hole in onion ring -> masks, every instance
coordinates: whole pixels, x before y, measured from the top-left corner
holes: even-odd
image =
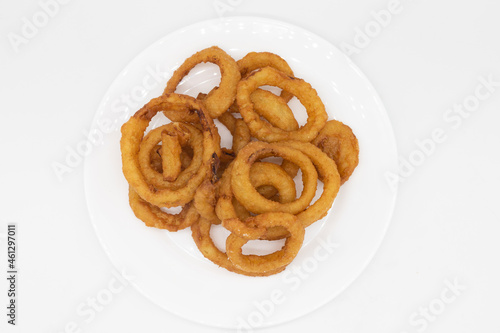
[[[285,243],[285,239],[284,239],[270,241],[268,240],[252,240],[247,242],[242,248],[243,254],[247,255],[250,254],[261,255],[265,255],[273,252],[278,251],[283,247]],[[230,232],[221,225],[212,225],[210,231],[210,236],[214,244],[220,251],[225,252],[226,250],[226,240],[230,233]]]
[[[162,211],[169,214],[179,214],[181,211],[183,207],[184,206],[175,206],[177,207],[172,207],[168,208],[164,207],[159,207],[161,211]]]
[[[174,92],[181,93],[196,98],[200,92],[206,94],[210,92],[214,87],[219,86],[221,79],[221,75],[219,67],[215,64],[211,63],[200,63],[195,66],[181,81]]]
[[[293,96],[291,100],[287,103],[292,111],[294,115],[296,120],[300,127],[304,126],[307,122],[307,114],[306,109],[303,105],[298,99],[297,97]]]
[[[167,124],[171,122],[162,112],[158,112],[151,120],[149,125],[144,133],[144,135],[145,135],[151,131],[151,130]]]
[[[261,86],[260,89],[261,89],[269,91],[278,96],[281,94],[282,90],[281,88],[275,86],[265,85],[263,86]]]
[[[210,231],[210,237],[211,237],[214,244],[221,252],[225,252],[226,244],[226,240],[230,233],[229,231],[220,225],[212,225]]]
[[[232,149],[233,139],[231,132],[217,119],[213,119],[213,121],[216,126],[218,131],[221,138],[220,146],[223,148]]]
[[[242,248],[242,252],[244,255],[248,255],[252,254],[257,255],[266,255],[280,250],[284,247],[285,243],[285,239],[278,240],[251,240],[246,243]]]

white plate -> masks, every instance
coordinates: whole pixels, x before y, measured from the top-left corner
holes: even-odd
[[[385,111],[373,87],[359,70],[348,58],[329,42],[301,28],[281,22],[253,17],[237,17],[207,21],[189,26],[166,36],[145,50],[124,69],[110,87],[98,109],[93,125],[91,138],[99,144],[85,160],[85,190],[91,218],[97,234],[109,258],[118,269],[125,269],[135,287],[152,301],[167,310],[187,319],[212,326],[245,329],[283,323],[308,313],[330,301],[351,284],[370,261],[382,240],[390,220],[396,195],[386,182],[384,176],[387,171],[397,173],[397,154],[391,126]],[[143,104],[161,94],[168,77],[191,53],[216,44],[237,59],[252,51],[269,51],[281,55],[290,65],[297,76],[312,84],[322,99],[330,116],[350,125],[360,141],[360,164],[351,178],[341,189],[331,213],[327,217],[308,228],[304,245],[293,263],[283,273],[263,278],[252,278],[231,273],[203,258],[192,240],[190,229],[174,233],[145,227],[133,214],[128,205],[127,184],[122,174],[119,144],[121,124]],[[214,65],[203,65],[196,68],[178,90],[195,96],[199,88],[206,92],[218,82],[219,74],[214,75]]]

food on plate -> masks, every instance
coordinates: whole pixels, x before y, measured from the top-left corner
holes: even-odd
[[[323,190],[321,196],[305,210],[297,214],[298,220],[306,227],[318,220],[326,216],[334,201],[339,190],[340,184],[340,178],[335,163],[325,154],[311,144],[294,141],[290,141],[284,142],[282,144],[300,151],[310,158],[318,173],[318,177],[323,183]]]
[[[248,210],[252,213],[259,214],[266,212],[286,212],[292,214],[296,214],[306,209],[314,197],[316,192],[318,175],[314,166],[309,158],[301,152],[295,149],[279,144],[272,144],[261,142],[252,142],[243,148],[235,159],[231,177],[231,183],[232,191],[237,200]],[[250,167],[255,161],[272,156],[279,157],[291,161],[298,165],[302,172],[302,180],[304,188],[299,198],[291,202],[283,203],[272,201],[260,195],[250,181]]]
[[[140,143],[138,157],[140,170],[148,183],[158,188],[178,189],[184,186],[191,177],[198,171],[202,164],[203,160],[203,136],[202,132],[192,125],[175,122],[173,122],[151,130]],[[189,146],[192,150],[192,154],[189,165],[185,169],[181,171],[183,154],[182,155],[183,148]],[[151,163],[151,154],[160,155],[159,162],[161,166],[161,171],[156,170]],[[175,167],[177,174],[173,177],[171,170]],[[172,177],[170,180],[166,177]],[[162,145],[158,145],[161,141]]]
[[[129,188],[129,203],[136,217],[143,221],[147,226],[172,231],[177,231],[189,227],[198,220],[200,215],[192,202],[184,205],[180,213],[176,214],[171,214],[164,212],[158,207],[144,200],[131,188]]]
[[[287,140],[293,140],[309,142],[315,138],[326,123],[328,116],[324,106],[316,91],[310,84],[301,79],[290,76],[271,67],[266,67],[255,71],[244,78],[238,83],[237,98],[237,102],[239,111],[249,128],[252,135],[261,141],[272,142]],[[251,101],[250,94],[263,85],[267,85],[276,86],[295,95],[304,106],[308,115],[307,122],[305,125],[296,130],[288,131],[282,129],[271,125],[267,122],[263,121],[255,110]]]
[[[269,91],[261,89],[257,89],[250,95],[250,99],[253,104],[254,111],[270,123],[272,126],[277,127],[285,131],[293,131],[298,130],[299,126],[292,111],[288,105],[286,99],[276,95]]]
[[[122,127],[122,137],[120,142],[122,157],[123,172],[129,184],[136,193],[147,202],[160,207],[175,207],[189,203],[193,198],[197,188],[205,179],[213,176],[212,172],[218,163],[218,157],[220,153],[220,148],[216,139],[218,135],[212,120],[203,105],[190,96],[175,94],[168,94],[153,99],[133,115]],[[141,145],[143,141],[144,133],[154,115],[161,110],[184,112],[190,111],[197,113],[202,130],[202,163],[195,173],[183,183],[170,187],[166,180],[160,179],[161,184],[152,184],[145,176],[141,169],[140,157],[149,158],[150,151],[141,152]],[[158,142],[153,141],[150,146],[155,147]]]
[[[249,218],[248,224],[255,226],[254,230],[262,230],[252,235],[239,234],[234,232],[229,235],[226,241],[226,252],[229,259],[236,267],[250,273],[260,273],[272,271],[285,267],[293,260],[298,253],[302,245],[304,239],[305,231],[304,227],[299,223],[295,215],[279,212],[269,212]],[[255,255],[244,255],[241,248],[250,240],[258,239],[264,235],[269,228],[280,227],[284,228],[289,232],[289,236],[287,236],[285,244],[281,250],[263,256]]]
[[[324,128],[320,132],[318,136],[311,142],[317,146],[331,158],[335,161],[341,178],[341,184],[345,183],[349,178],[359,163],[359,148],[358,141],[351,128],[339,121],[335,120],[331,120],[326,123]]]
[[[312,85],[297,77],[284,59],[270,52],[251,52],[237,61],[220,48],[213,46],[200,51],[185,60],[167,82],[163,95],[152,99],[140,109],[122,126],[121,148],[123,173],[129,185],[129,203],[134,214],[148,226],[175,232],[190,227],[194,242],[204,257],[231,272],[249,276],[269,276],[283,271],[296,257],[302,246],[306,228],[326,216],[332,206],[341,185],[347,181],[358,164],[359,147],[356,137],[350,128],[337,120],[329,120],[324,105]],[[176,92],[181,81],[196,65],[206,61],[220,66],[221,82],[207,93],[199,93],[196,98]],[[258,247],[263,242],[285,239],[283,247],[267,254],[248,253],[243,247],[249,242]],[[306,124],[300,127],[288,103],[295,96],[305,108],[308,116]],[[225,228],[229,234],[223,246],[213,241],[211,234],[213,228]],[[227,128],[232,137],[231,147],[222,147],[218,124]],[[164,114],[171,122],[156,126],[150,121],[158,114]],[[180,206],[180,213],[174,214],[164,209]],[[282,88],[277,94],[267,90],[265,86]],[[296,181],[302,181],[302,190],[297,192]],[[296,180],[299,169],[301,177]]]
[[[271,67],[275,69],[288,75],[293,76],[294,74],[292,70],[286,61],[278,55],[268,52],[250,52],[237,62],[242,79],[255,70],[266,67]],[[283,90],[280,95],[287,103],[293,96],[290,92]],[[256,91],[262,90],[261,88]]]
[[[267,276],[279,273],[287,267],[283,266],[276,269],[260,273],[256,272],[250,272],[246,270],[239,269],[232,261],[230,261],[226,253],[220,250],[214,243],[211,237],[210,232],[213,224],[209,221],[203,218],[201,218],[191,226],[193,240],[204,257],[208,259],[218,266],[222,267],[232,272],[249,276]]]
[[[246,233],[251,233],[253,226],[247,224],[247,220],[253,215],[233,196],[231,181],[234,164],[231,164],[224,173],[219,182],[219,197],[216,207],[216,213],[219,219],[223,221],[223,225],[230,231],[237,230],[236,227],[239,229],[246,228]],[[261,186],[266,185],[276,189],[279,194],[277,200],[282,203],[289,202],[295,199],[295,184],[290,176],[283,170],[280,171],[281,167],[272,163],[260,162],[255,162],[251,168],[251,173],[258,175],[252,177],[256,188],[261,188]],[[279,226],[268,228],[264,234],[259,238],[267,240],[276,240],[288,236],[288,232]],[[259,172],[263,177],[258,176]]]
[[[214,63],[219,66],[221,75],[221,81],[219,86],[210,91],[203,102],[211,117],[216,118],[227,110],[234,101],[236,96],[236,88],[241,76],[238,66],[234,59],[221,49],[214,46],[198,52],[186,59],[182,65],[176,70],[171,78],[167,83],[164,94],[173,93],[183,78],[198,64],[208,62]]]
[[[219,184],[215,184],[207,178],[198,188],[195,193],[193,203],[200,216],[214,224],[220,224],[220,221],[217,216],[215,212],[215,208],[216,202],[218,195],[218,190]]]

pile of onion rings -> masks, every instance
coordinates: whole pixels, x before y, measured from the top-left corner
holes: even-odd
[[[237,62],[221,48],[215,46],[200,51],[188,58],[173,74],[161,96],[152,99],[132,116],[122,127],[121,146],[123,173],[129,185],[129,202],[134,214],[148,226],[175,231],[190,227],[195,244],[206,258],[229,271],[250,276],[267,276],[281,272],[295,258],[303,243],[306,228],[326,215],[332,206],[341,185],[347,181],[358,164],[359,147],[356,137],[348,126],[336,120],[329,120],[323,103],[314,88],[304,80],[296,77],[287,62],[278,55],[267,52],[251,52]],[[200,93],[196,98],[175,92],[179,83],[196,65],[207,62],[215,64],[220,68],[221,82],[207,94]],[[264,242],[285,239],[284,245],[280,250],[263,255],[246,254],[242,248],[249,241]],[[210,235],[212,225],[220,225],[230,232],[223,250],[217,247]],[[293,98],[297,98],[307,111],[307,121],[303,126],[299,125],[288,103]],[[221,147],[219,129],[216,125],[215,119],[229,131],[233,138],[231,147]],[[153,129],[149,129],[151,120],[161,111],[171,122]],[[301,193],[297,195],[295,179],[300,169],[303,186]],[[164,208],[183,207],[178,214],[167,213]],[[278,95],[268,90],[263,86],[273,86],[282,89]],[[323,183],[322,191],[317,195],[318,181]],[[266,158],[280,161],[275,163]]]

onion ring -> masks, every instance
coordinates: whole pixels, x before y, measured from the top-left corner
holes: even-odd
[[[174,72],[164,91],[164,95],[175,92],[177,86],[186,75],[199,63],[211,62],[219,66],[221,75],[221,79],[220,84],[209,92],[203,103],[212,118],[216,118],[227,110],[234,101],[236,94],[236,86],[241,77],[238,66],[233,58],[221,49],[215,46],[212,46],[196,53],[185,60],[183,64]]]
[[[318,147],[332,159],[335,161],[341,178],[341,185],[348,180],[359,162],[359,147],[357,139],[350,127],[339,121],[333,120],[329,120],[326,124],[317,137],[311,142]]]
[[[304,239],[305,229],[300,223],[297,223],[297,217],[291,214],[279,212],[269,212],[249,218],[249,222],[258,226],[253,230],[261,230],[250,237],[247,237],[231,233],[226,240],[226,252],[229,259],[235,266],[245,271],[260,273],[274,270],[285,267],[294,259],[300,249]],[[267,228],[278,227],[285,227],[289,231],[290,235],[286,240],[284,247],[280,250],[270,254],[261,256],[255,255],[242,255],[242,246],[252,239],[257,239],[265,234]]]
[[[284,99],[268,91],[260,89],[258,89],[250,95],[255,111],[272,125],[286,131],[292,131],[297,130],[299,126],[291,110]],[[234,136],[234,133],[237,119],[228,111],[220,116],[218,119],[225,125]],[[288,172],[291,177],[295,177],[299,168],[290,161],[284,160],[281,166]],[[265,192],[272,196],[273,189],[268,188]],[[238,112],[237,107],[235,112]]]
[[[180,157],[182,149],[181,145],[179,141],[178,135],[173,133],[169,133],[166,131],[161,131],[162,149],[162,167],[163,179],[167,181],[175,181],[181,172],[181,162]]]
[[[162,146],[158,144],[151,152],[150,158],[151,162],[151,166],[156,172],[161,173],[163,172],[163,166],[161,154],[161,150]],[[193,150],[189,147],[181,147],[183,148],[180,155],[181,167],[181,171],[185,170],[191,163],[193,156]]]
[[[169,94],[153,99],[129,119],[122,127],[122,137],[120,142],[122,155],[123,172],[130,186],[136,191],[139,196],[149,203],[161,207],[173,207],[186,204],[191,201],[197,188],[206,177],[214,177],[219,160],[220,152],[218,136],[212,120],[202,105],[193,98],[185,95]],[[147,182],[140,168],[138,156],[140,152],[140,144],[145,131],[154,115],[158,112],[165,109],[183,112],[190,110],[197,113],[203,130],[203,164],[189,180],[184,187],[178,189],[158,188]]]
[[[229,229],[234,231],[246,226],[246,220],[252,215],[239,202],[233,195],[231,184],[231,177],[233,166],[232,162],[222,176],[219,182],[219,197],[215,209],[218,218],[222,221],[226,221],[226,227],[231,228],[233,225],[235,229]],[[286,202],[290,200],[294,197],[295,185],[290,176],[286,172],[274,170],[279,167],[271,163],[261,162],[255,162],[252,166],[251,174],[256,174],[252,170],[256,168],[255,165],[262,164],[265,169],[260,171],[269,174],[274,173],[274,177],[266,177],[266,183],[274,188],[289,192],[289,194],[284,193],[278,197],[281,202]],[[260,238],[270,240],[279,239],[288,236],[288,232],[283,227],[276,227],[268,228],[266,234]],[[265,184],[255,179],[253,185],[257,187]]]
[[[273,126],[277,127],[285,131],[293,131],[298,130],[299,126],[294,116],[293,112],[288,105],[285,99],[276,95],[269,91],[261,89],[257,89],[249,96],[254,107],[254,111],[264,118],[266,120]]]
[[[270,67],[266,67],[251,73],[239,82],[237,92],[237,102],[240,113],[247,124],[252,135],[262,141],[273,142],[287,140],[294,140],[308,142],[313,140],[324,126],[328,117],[323,104],[316,91],[312,88],[310,84],[301,79],[289,76]],[[250,96],[258,87],[263,85],[271,85],[279,87],[294,94],[304,106],[308,115],[307,124],[294,131],[286,131],[272,126],[268,123],[262,120],[257,112],[255,112]]]
[[[163,189],[165,188],[174,190],[183,187],[202,165],[203,153],[203,135],[198,129],[189,124],[174,123],[170,123],[150,131],[143,139],[140,145],[140,149],[138,155],[140,169],[147,182],[158,188]],[[172,142],[164,142],[160,148],[162,164],[162,172],[155,171],[151,163],[151,151],[155,151],[157,144],[165,138],[170,138],[169,134],[166,137],[163,133],[177,134],[175,139],[179,146],[190,146],[193,150],[193,155],[190,165],[178,174],[174,181],[165,180],[165,164],[174,162],[179,163],[178,167],[182,167],[181,157],[182,153],[175,147],[172,147]],[[176,148],[176,151],[172,151],[172,148]]]
[[[190,226],[199,219],[199,215],[193,204],[189,203],[183,207],[181,212],[178,214],[171,214],[164,212],[158,207],[151,204],[142,199],[130,186],[129,188],[129,204],[136,217],[143,221],[148,227],[153,227],[161,229],[166,229],[173,232],[186,228]]]
[[[296,197],[296,192],[295,183],[292,177],[281,167],[275,164],[267,162],[257,162],[252,164],[250,171],[250,181],[253,187],[263,196],[267,198],[272,196],[261,190],[265,185],[271,187],[279,194],[279,202],[284,203],[288,203],[294,201]],[[276,192],[273,192],[273,196]]]
[[[234,195],[241,204],[252,213],[259,214],[266,212],[284,212],[292,214],[296,214],[307,208],[315,195],[318,175],[310,159],[301,152],[282,145],[259,142],[251,142],[243,148],[235,159],[231,177],[231,184]],[[304,187],[300,197],[292,202],[284,203],[280,203],[267,199],[258,193],[251,183],[250,178],[250,167],[258,158],[264,158],[271,156],[278,156],[288,160],[293,160],[293,163],[297,165],[301,168]]]
[[[278,55],[268,52],[250,52],[241,59],[237,61],[237,63],[242,78],[246,77],[250,73],[255,70],[266,67],[271,67],[276,69],[290,76],[295,76],[292,70],[286,61]],[[287,103],[294,95],[284,90],[283,90],[280,95]]]
[[[260,272],[249,272],[238,268],[228,259],[227,255],[216,247],[210,235],[210,231],[212,224],[207,220],[201,217],[199,220],[192,224],[191,228],[193,240],[204,257],[208,259],[217,265],[226,269],[229,271],[249,276],[269,276],[280,272],[286,268],[284,267],[279,267],[278,269],[259,273]]]
[[[183,187],[199,169],[203,163],[203,135],[200,130],[189,124],[171,123],[154,129],[149,132],[142,140],[138,156],[141,172],[148,183],[160,189],[166,188],[173,190]],[[183,133],[184,138],[181,144],[190,146],[193,150],[193,155],[191,162],[187,168],[180,172],[175,181],[169,181],[165,179],[164,175],[153,168],[150,161],[151,157],[150,151],[154,150],[157,145],[162,139],[162,134],[164,131],[171,132]],[[162,169],[162,173],[164,169],[164,160],[163,152],[165,148],[169,148],[169,143],[165,142],[161,145]],[[180,161],[181,153],[175,152],[176,158]],[[168,154],[170,150],[166,150]],[[171,156],[172,160],[175,157]]]
[[[340,177],[336,165],[332,159],[331,159],[317,147],[309,143],[305,143],[296,141],[286,141],[278,144],[280,145],[287,146],[297,150],[308,156],[316,168],[317,170],[319,179],[323,182],[323,191],[320,197],[311,205],[306,209],[297,215],[298,220],[306,227],[325,216],[331,207],[339,190],[340,184]]]
[[[209,221],[213,224],[220,224],[220,221],[217,216],[215,212],[215,207],[218,196],[218,183],[214,184],[209,180],[207,179],[200,185],[194,195],[194,201],[193,199],[194,206],[200,215],[200,216]]]

